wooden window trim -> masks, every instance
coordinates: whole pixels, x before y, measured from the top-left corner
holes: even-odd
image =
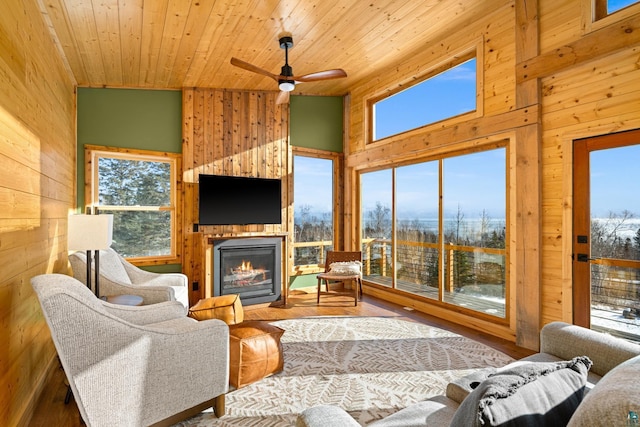
[[[582,23],[583,33],[586,34],[608,26],[616,22],[624,20],[636,14],[640,13],[640,2],[628,6],[610,14],[607,13],[607,0],[582,0],[581,8],[582,16]]]
[[[449,125],[468,120],[474,117],[481,117],[484,113],[483,95],[484,87],[484,58],[483,51],[484,40],[479,38],[473,46],[467,46],[454,53],[442,61],[428,67],[423,73],[409,77],[392,88],[385,89],[374,94],[366,100],[365,115],[366,127],[365,140],[367,145],[385,143],[401,135],[407,135],[434,126],[441,126],[443,122]],[[393,135],[387,137],[374,140],[374,106],[377,102],[408,89],[457,66],[473,58],[476,58],[476,109],[462,114],[450,117]]]
[[[293,146],[292,149],[292,156],[302,156],[321,159],[331,160],[333,163],[333,210],[332,214],[333,228],[333,247],[340,250],[343,240],[344,216],[343,189],[344,185],[343,176],[344,155],[342,153],[310,148]],[[297,275],[306,274],[310,271],[297,271],[292,261],[290,275]],[[291,214],[291,223],[289,226],[290,231],[294,229],[294,218]],[[289,200],[293,200],[293,189],[295,183],[289,187],[291,192]],[[293,261],[293,245],[291,245],[291,258]],[[314,269],[311,273],[319,272]]]
[[[165,256],[143,257],[132,257],[126,259],[137,266],[146,266],[176,264],[181,263],[182,219],[181,209],[177,209],[181,204],[182,185],[181,175],[182,167],[180,154],[165,152],[105,146],[85,145],[85,211],[90,212],[95,208],[99,208],[98,199],[98,192],[96,187],[98,180],[98,171],[96,159],[103,157],[115,158],[129,160],[141,160],[166,162],[170,164],[172,180],[172,190],[170,206],[158,208],[162,210],[169,210],[173,212],[172,219],[171,242],[171,254]]]

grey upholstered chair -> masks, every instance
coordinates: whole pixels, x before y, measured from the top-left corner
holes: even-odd
[[[185,307],[175,301],[136,307],[112,304],[97,298],[86,286],[72,277],[59,274],[48,274],[34,277],[31,282],[39,300],[61,362],[82,417],[87,426],[131,426],[170,425],[213,406],[218,417],[224,414],[224,397],[228,390],[229,368],[229,329],[225,323],[217,319],[198,321],[187,317]]]
[[[188,292],[188,281],[186,275],[179,273],[166,273],[162,274],[145,271],[128,262],[113,249],[100,250],[99,267],[99,296],[128,295],[136,295],[142,297],[144,305],[173,300],[181,302],[185,307],[189,309]],[[69,257],[74,277],[81,282],[86,283],[86,252],[73,252]],[[92,268],[95,268],[95,263],[92,263]]]

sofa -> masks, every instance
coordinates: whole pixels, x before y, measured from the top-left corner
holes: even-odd
[[[596,331],[562,322],[553,322],[544,326],[540,333],[540,351],[502,368],[490,368],[482,369],[448,384],[445,393],[411,405],[385,418],[367,425],[372,427],[429,426],[480,426],[505,425],[520,426],[567,425],[571,427],[596,426],[625,426],[631,410],[640,415],[640,345]],[[335,406],[320,405],[304,410],[297,418],[297,427],[360,426],[347,412]]]

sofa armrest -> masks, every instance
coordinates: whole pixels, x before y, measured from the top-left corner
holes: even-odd
[[[360,424],[353,419],[347,412],[337,406],[323,405],[308,408],[298,415],[296,422],[296,427],[360,427]]]
[[[123,320],[138,325],[146,325],[183,317],[187,314],[185,308],[179,301],[168,301],[151,305],[143,306],[131,306],[112,304],[102,301],[105,309],[111,314],[118,317]]]
[[[551,354],[565,360],[569,360],[575,357],[584,355],[589,357],[593,363],[591,370],[598,375],[603,376],[616,366],[625,361],[640,354],[640,346],[627,341],[607,334],[582,327],[562,322],[552,322],[543,327],[540,334],[540,352]]]

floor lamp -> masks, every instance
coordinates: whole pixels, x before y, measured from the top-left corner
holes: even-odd
[[[96,296],[100,298],[99,287],[99,251],[107,249],[111,246],[113,229],[113,215],[108,214],[92,215],[78,214],[76,215],[70,215],[68,219],[68,250],[79,251],[86,251],[86,259],[87,271],[86,273],[87,287],[92,290],[91,281],[92,250],[95,254],[95,284],[94,291]]]

